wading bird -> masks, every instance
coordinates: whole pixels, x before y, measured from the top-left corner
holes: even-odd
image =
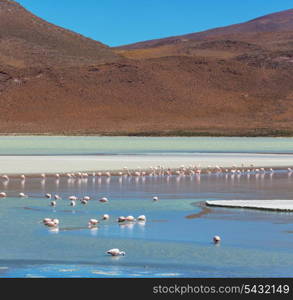
[[[19,197],[24,198],[28,197],[29,196],[23,193],[19,193]]]
[[[136,221],[134,217],[132,216],[127,216],[126,219],[126,221],[131,222],[135,222]]]
[[[99,201],[103,203],[105,203],[109,201],[108,198],[104,197],[102,197]]]
[[[104,214],[102,218],[104,220],[109,220],[110,218],[111,217],[107,214]]]
[[[120,216],[117,221],[120,223],[127,221],[125,220],[127,219],[123,216]]]
[[[219,244],[221,242],[221,238],[220,237],[216,235],[216,236],[213,237],[213,241],[215,244]]]
[[[84,199],[82,199],[80,200],[81,204],[86,205],[88,204],[88,201]]]
[[[3,175],[2,178],[7,181],[9,180],[9,179],[8,175]]]
[[[142,222],[146,222],[146,216],[144,215],[142,215],[138,217],[137,220]]]
[[[97,226],[97,224],[100,222],[96,219],[90,219],[88,223],[89,228],[90,227]]]
[[[118,250],[120,249],[115,248],[113,249],[111,249],[106,252],[106,253],[111,255],[114,256],[124,256],[126,253],[123,251]]]

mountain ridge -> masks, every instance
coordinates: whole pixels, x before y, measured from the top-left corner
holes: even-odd
[[[4,58],[9,58],[13,60],[21,61],[23,65],[55,64],[59,62],[63,64],[72,64],[72,60],[75,60],[74,65],[79,61],[83,64],[83,61],[112,62],[121,58],[116,54],[107,46],[99,42],[92,40],[74,32],[47,22],[31,13],[15,1],[1,0],[0,3],[0,61],[2,55],[2,62],[5,63]]]
[[[226,37],[221,35],[217,37],[169,44],[161,46],[130,50],[111,48],[44,21],[19,6],[11,5],[11,1],[0,0],[0,134],[62,134],[157,135],[293,135],[293,32],[254,32]]]
[[[235,34],[239,32],[245,32],[249,33],[279,31],[293,31],[293,9],[289,9],[284,11],[273,13],[263,16],[244,22],[237,24],[209,29],[204,31],[180,35],[173,36],[159,39],[149,40],[144,41],[131,44],[124,45],[116,47],[118,49],[127,49],[127,50],[143,48],[159,46],[170,43],[183,42],[189,39],[202,39],[212,37],[210,38],[220,35],[228,35]],[[266,21],[268,22],[265,26],[261,26],[261,22]],[[278,23],[273,26],[273,22],[277,21]],[[282,24],[279,24],[282,19]],[[284,22],[285,19],[288,22]]]

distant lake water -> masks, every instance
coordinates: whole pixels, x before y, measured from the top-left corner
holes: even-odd
[[[80,155],[103,154],[149,154],[168,153],[173,154],[196,153],[200,152],[207,153],[293,153],[293,138],[278,138],[258,137],[254,138],[238,137],[105,137],[83,136],[75,136],[71,137],[65,136],[0,136],[0,155]]]
[[[194,165],[204,168],[208,166],[217,166],[230,167],[234,165],[248,167],[252,165],[260,167],[293,167],[293,138],[263,138],[207,137],[100,137],[89,136],[85,137],[50,136],[1,136],[0,141],[0,174],[15,174],[24,173],[28,174],[65,172],[94,171],[114,171],[121,170],[125,167],[132,169],[147,168],[159,166],[177,168],[183,165],[187,166]]]

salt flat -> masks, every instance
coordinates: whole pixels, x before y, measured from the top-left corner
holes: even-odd
[[[162,166],[172,168],[177,168],[184,164],[185,166],[194,165],[203,168],[210,166],[214,166],[231,167],[235,165],[240,168],[243,166],[248,167],[252,164],[256,167],[286,167],[293,166],[293,156],[289,154],[267,154],[223,153],[193,153],[195,154],[177,155],[168,154],[160,155],[153,154],[151,155],[69,155],[27,156],[23,155],[17,156],[0,156],[0,173],[3,174],[34,174],[43,172],[48,173],[61,172],[92,171],[108,171],[121,170],[125,167],[136,170],[139,166],[143,169],[147,169],[151,167]]]
[[[218,201],[206,201],[206,205],[209,206],[222,207],[239,208],[256,209],[265,210],[276,211],[280,211],[293,212],[293,200],[222,200]]]

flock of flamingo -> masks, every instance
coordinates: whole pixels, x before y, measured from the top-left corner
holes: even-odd
[[[118,217],[117,222],[120,223],[133,223],[137,221],[141,223],[145,223],[147,219],[145,215],[141,215],[137,217],[137,219],[133,216],[130,215],[126,217],[122,216]],[[42,222],[46,226],[50,228],[57,229],[60,223],[59,219],[44,218]],[[83,196],[85,197],[79,199],[79,198],[75,196],[71,196],[67,198],[70,200],[70,204],[71,206],[75,206],[76,205],[76,201],[80,200],[81,204],[86,205],[89,200],[90,202],[91,198],[92,197],[87,196]],[[126,253],[117,248],[114,248],[107,251],[106,250],[106,254],[110,254],[112,256],[124,256]],[[88,228],[92,229],[97,227],[100,222],[98,219],[95,219],[91,218],[88,222]],[[51,201],[50,205],[52,206],[56,206],[57,202],[56,201],[61,199],[62,198],[58,195],[54,195],[55,200]],[[110,217],[107,213],[102,216],[102,221],[106,221],[110,219]],[[107,197],[103,197],[98,200],[103,203],[107,203],[109,201]],[[44,196],[48,199],[51,199],[53,195],[48,193]],[[154,196],[153,201],[157,201],[160,199],[156,196]]]
[[[164,168],[160,166],[153,168],[152,166],[148,171],[143,171],[139,168],[131,172],[126,166],[123,170],[123,172],[114,173],[106,172],[92,172],[94,173],[81,172],[61,174],[57,173],[53,175],[40,174],[40,176],[43,180],[47,177],[54,177],[58,179],[63,176],[70,178],[86,178],[90,176],[95,177],[108,176],[106,177],[115,176],[168,176],[175,175],[180,176],[195,175],[195,174],[199,175],[202,173],[202,169],[197,166],[190,165],[189,167],[181,166],[179,169],[173,170],[169,168]],[[203,170],[208,174],[214,173],[235,174],[257,174],[274,173],[274,169],[270,168],[266,170],[265,168],[255,168],[252,164],[249,168],[238,168],[235,166],[229,169],[218,166],[213,167],[209,166]],[[146,215],[141,215],[136,218],[130,215],[131,216],[120,216],[117,220],[118,223],[123,223],[146,222]],[[87,205],[91,198],[92,197],[86,196],[79,198],[75,196],[68,197],[70,207],[75,207],[78,201],[83,205]],[[50,228],[57,229],[60,223],[59,219],[44,218],[42,221],[44,225]],[[56,207],[59,200],[63,199],[59,195],[47,193],[44,198],[51,199],[50,206]],[[125,251],[121,251],[118,247],[107,251],[106,253],[115,256],[121,256],[125,255]],[[88,222],[88,228],[96,228],[100,222],[100,220],[91,218]],[[219,244],[221,241],[221,237],[216,235],[213,239],[214,244]],[[24,181],[28,178],[23,174],[18,176],[12,176],[12,178],[19,178]],[[106,221],[110,219],[110,217],[107,213],[102,216],[102,221]],[[110,199],[103,197],[98,200],[102,203],[107,203]],[[2,179],[6,181],[10,180],[9,175],[2,175]],[[4,192],[0,192],[0,198],[6,198],[7,194]],[[29,196],[21,192],[18,197],[26,198]],[[160,199],[155,195],[153,199],[154,203]],[[287,168],[288,174],[293,172],[291,168]]]
[[[130,223],[139,222],[145,224],[146,220],[147,220],[145,215],[141,215],[136,218],[132,215],[126,216],[128,217],[122,216],[119,217],[115,220],[119,223]],[[46,226],[54,229],[58,228],[60,223],[59,219],[44,218],[42,222]],[[117,248],[114,248],[107,251],[106,250],[106,254],[110,254],[112,256],[124,256],[126,253]],[[88,228],[92,229],[97,227],[100,222],[98,219],[92,219],[94,218],[88,220]],[[216,235],[213,239],[214,244],[220,244],[221,240],[220,236]],[[55,200],[50,203],[52,207],[56,205],[56,199],[60,200],[62,198],[58,195],[54,195]],[[80,199],[81,203],[83,204],[91,199],[89,196],[86,196]],[[71,200],[70,205],[79,199],[75,196],[71,196],[67,199]],[[102,216],[102,221],[106,221],[110,219],[110,217],[107,213]],[[99,201],[104,203],[109,201],[107,197],[102,197]],[[159,201],[159,197],[154,195],[153,200],[155,202]],[[46,194],[45,197],[51,199],[53,195],[49,194]]]
[[[169,176],[174,175],[181,176],[192,175],[204,173],[209,174],[215,173],[228,174],[256,174],[275,173],[273,168],[264,169],[266,168],[256,168],[252,163],[249,167],[245,167],[242,163],[241,168],[234,165],[230,168],[225,168],[221,166],[214,166],[216,167],[208,166],[205,168],[201,168],[200,166],[192,165],[186,166],[182,165],[177,169],[166,168],[162,166],[152,167],[152,166],[144,171],[140,166],[135,170],[130,170],[126,167],[123,168],[123,171],[113,172],[91,172],[93,173],[85,172],[80,172],[64,173],[47,174],[43,173],[36,176],[46,180],[46,177],[54,177],[59,180],[61,177],[74,178],[86,178],[91,176],[94,177],[100,177],[104,176],[108,177],[115,176],[133,176],[137,177],[144,176]],[[19,178],[24,181],[25,181],[27,177],[35,177],[32,175],[27,176],[23,174],[19,175],[12,175],[11,178]],[[8,175],[1,175],[2,179],[6,181],[10,179]],[[287,168],[288,173],[293,173],[293,168]]]

